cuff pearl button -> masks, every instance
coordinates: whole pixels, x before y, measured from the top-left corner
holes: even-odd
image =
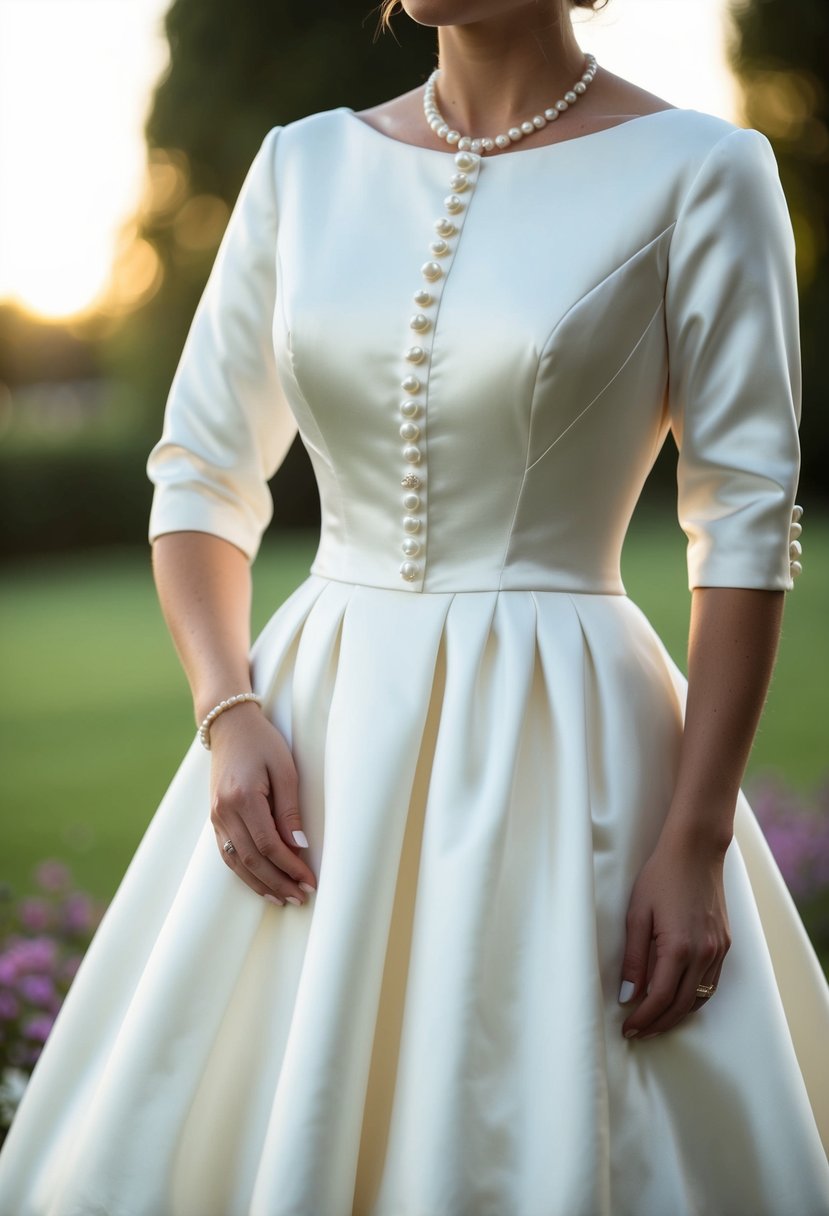
[[[802,526],[799,522],[803,514],[803,507],[796,503],[792,509],[789,537],[789,555],[790,561],[789,565],[791,578],[796,578],[802,571],[802,564],[798,559],[802,556],[802,546],[797,538],[802,534]]]

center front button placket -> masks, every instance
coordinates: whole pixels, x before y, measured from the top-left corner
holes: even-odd
[[[428,259],[421,264],[422,285],[413,295],[417,310],[409,319],[409,343],[416,334],[418,343],[406,346],[403,352],[405,370],[400,381],[403,396],[398,405],[402,457],[405,463],[400,482],[402,507],[400,549],[405,559],[399,566],[399,574],[412,590],[422,590],[426,552],[428,468],[426,445],[427,432],[426,423],[432,353],[437,314],[444,285],[455,255],[469,200],[476,184],[481,158],[477,153],[458,151],[453,158],[454,171],[447,182],[450,192],[442,201],[446,214],[435,219],[433,227],[436,234],[428,244]],[[417,366],[417,375],[407,369]]]

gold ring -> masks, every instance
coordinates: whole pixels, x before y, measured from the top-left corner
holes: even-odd
[[[713,984],[706,984],[700,983],[696,989],[696,995],[700,998],[708,999],[716,990],[716,986]]]

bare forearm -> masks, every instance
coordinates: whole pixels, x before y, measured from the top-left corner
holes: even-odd
[[[688,651],[688,691],[685,723],[675,790],[661,835],[681,839],[701,848],[724,851],[732,837],[736,799],[766,696],[776,656],[782,619],[785,592],[737,588],[703,587],[693,590]]]
[[[198,723],[217,702],[231,695],[251,689],[249,660],[251,591],[251,574],[247,557],[232,544],[212,534],[189,531],[178,531],[158,536],[152,545],[153,572],[163,615],[191,688],[195,718]]]

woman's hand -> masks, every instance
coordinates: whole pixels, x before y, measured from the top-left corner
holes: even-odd
[[[695,846],[674,838],[662,838],[638,875],[629,903],[626,921],[627,940],[622,969],[623,984],[620,999],[624,1003],[643,998],[621,1026],[625,1037],[647,1038],[670,1029],[707,1002],[695,994],[699,983],[717,985],[726,953],[731,944],[723,883],[724,850]],[[624,981],[634,984],[632,993]]]
[[[252,890],[273,902],[302,904],[316,888],[316,877],[296,850],[306,846],[297,800],[298,777],[287,741],[254,702],[241,703],[217,717],[210,727],[211,763],[211,819],[222,859]],[[222,846],[230,838],[236,851],[229,854]]]

